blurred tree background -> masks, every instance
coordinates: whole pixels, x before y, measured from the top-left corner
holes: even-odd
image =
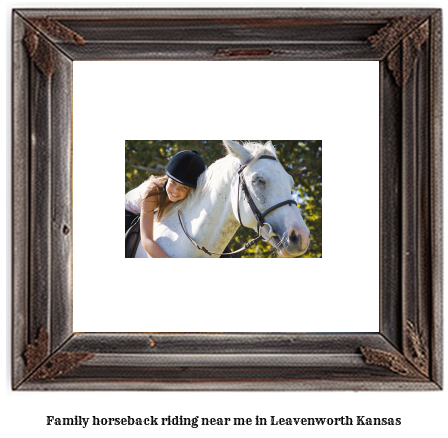
[[[308,251],[301,258],[322,258],[322,140],[272,140],[277,152],[277,156],[288,173],[293,177],[295,184],[295,190],[293,194],[304,219],[311,232],[311,243]],[[169,161],[178,151],[196,149],[208,167],[218,159],[227,154],[221,140],[125,140],[125,192],[135,188],[152,175],[165,175],[164,169]],[[264,242],[260,242],[242,253],[241,257],[277,257],[276,253],[270,245]],[[240,226],[229,246],[232,251],[240,249],[250,238]],[[267,140],[250,140],[264,143]],[[249,140],[235,140],[241,143]]]

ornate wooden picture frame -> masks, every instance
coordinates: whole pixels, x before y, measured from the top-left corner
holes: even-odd
[[[436,9],[214,9],[62,10],[25,9],[13,11],[13,275],[13,359],[12,388],[24,390],[119,390],[429,390],[442,388],[442,60],[441,11]],[[380,329],[378,333],[217,333],[74,333],[72,327],[72,66],[73,60],[199,60],[203,61],[262,60],[372,60],[380,62]]]

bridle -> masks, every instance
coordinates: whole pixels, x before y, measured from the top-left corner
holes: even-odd
[[[262,213],[259,210],[256,206],[249,191],[244,178],[243,172],[249,163],[250,164],[253,160],[252,158],[238,168],[239,179],[238,194],[238,220],[245,231],[250,235],[250,233],[246,227],[242,223],[240,212],[240,188],[242,189],[245,197],[257,221],[257,231],[262,240],[267,241],[277,234],[273,232],[272,226],[269,223],[265,222],[265,217],[275,210],[285,205],[297,204],[294,200],[290,199],[279,203],[269,208]],[[257,159],[268,159],[277,161],[276,157],[269,155],[260,155]],[[261,236],[262,234],[264,226],[268,227],[267,237]]]
[[[216,253],[208,251],[205,247],[200,247],[187,233],[184,227],[181,219],[180,212],[178,212],[179,221],[185,234],[194,245],[200,250],[210,255],[231,255],[246,250],[261,240],[267,241],[277,235],[273,230],[271,225],[264,220],[266,216],[282,206],[287,205],[297,204],[297,202],[291,199],[278,203],[262,212],[256,206],[246,184],[243,172],[250,163],[256,159],[252,158],[239,166],[238,173],[239,180],[238,189],[237,209],[238,213],[238,219],[240,224],[246,232],[250,235],[249,229],[244,226],[241,219],[240,210],[240,194],[242,189],[245,198],[247,201],[257,221],[257,228],[258,236],[247,243],[240,249],[236,251],[228,253]],[[277,160],[274,156],[263,154],[256,158],[257,160],[264,159]]]

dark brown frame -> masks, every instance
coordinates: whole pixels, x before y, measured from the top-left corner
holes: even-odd
[[[442,388],[442,64],[441,9],[251,9],[25,10],[13,11],[13,273],[13,388],[25,390],[79,389],[202,390],[426,390]],[[72,125],[72,60],[177,59],[221,61],[262,59],[268,61],[297,60],[379,60],[380,95],[380,332],[345,334],[261,333],[182,334],[164,333],[72,333],[72,183],[71,179]]]

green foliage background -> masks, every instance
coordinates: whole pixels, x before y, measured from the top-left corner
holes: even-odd
[[[277,152],[278,157],[288,173],[293,177],[299,198],[299,206],[302,216],[311,232],[311,246],[303,258],[322,258],[322,140],[272,140]],[[125,140],[125,193],[138,186],[151,175],[162,175],[169,160],[179,151],[194,149],[198,151],[207,166],[209,166],[218,159],[226,155],[222,140]],[[260,242],[243,253],[242,257],[277,257],[276,253],[270,245],[264,242]],[[240,227],[229,245],[231,250],[237,250],[247,242],[249,237],[244,230]],[[267,140],[252,140],[263,142]],[[249,140],[236,140],[242,142]]]

